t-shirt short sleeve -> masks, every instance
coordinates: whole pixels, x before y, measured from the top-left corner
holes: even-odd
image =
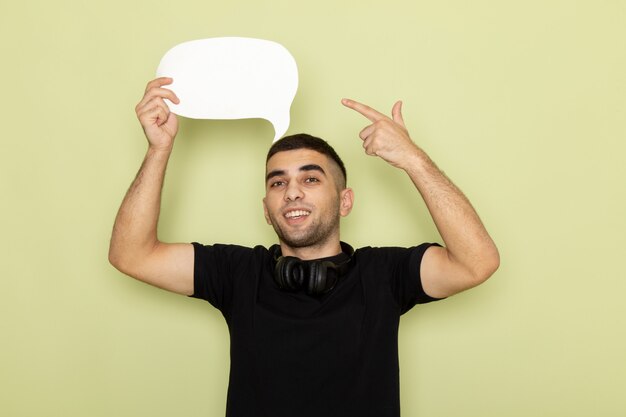
[[[194,251],[194,292],[190,297],[206,300],[225,315],[229,313],[233,300],[234,289],[236,285],[237,267],[248,262],[251,255],[251,249],[235,245],[224,245],[220,244],[210,245],[203,245],[193,241]]]
[[[417,304],[421,304],[439,300],[426,294],[423,288],[420,272],[421,261],[427,249],[432,246],[441,246],[435,243],[424,243],[418,246],[409,248],[394,248],[390,254],[392,258],[393,272],[390,283],[393,295],[400,307],[401,314],[404,314]]]

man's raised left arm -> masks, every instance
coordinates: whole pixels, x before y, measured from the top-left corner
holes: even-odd
[[[404,123],[401,111],[402,105],[401,101],[396,102],[389,117],[365,105],[349,99],[343,99],[342,104],[365,116],[371,123],[358,134],[363,141],[363,147],[368,155],[379,156],[390,164],[405,171],[409,176],[424,200],[446,247],[431,246],[424,255],[421,265],[421,277],[423,288],[428,295],[437,298],[447,297],[480,284],[489,278],[499,267],[499,252],[470,202],[434,163],[425,152],[412,141]]]

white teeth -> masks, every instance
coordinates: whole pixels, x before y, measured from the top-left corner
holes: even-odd
[[[288,212],[285,215],[286,218],[292,218],[304,216],[308,216],[310,213],[309,211],[301,210],[296,210]]]

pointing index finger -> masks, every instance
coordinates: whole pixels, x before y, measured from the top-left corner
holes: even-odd
[[[366,105],[353,100],[344,98],[342,101],[343,105],[356,111],[364,116],[373,122],[386,118],[385,115]]]

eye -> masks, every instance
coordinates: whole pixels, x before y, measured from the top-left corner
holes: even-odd
[[[270,182],[270,187],[276,187],[284,185],[284,181],[277,180],[279,181],[275,181],[271,183]]]
[[[305,183],[315,183],[319,182],[319,179],[315,177],[309,177],[305,179]]]

